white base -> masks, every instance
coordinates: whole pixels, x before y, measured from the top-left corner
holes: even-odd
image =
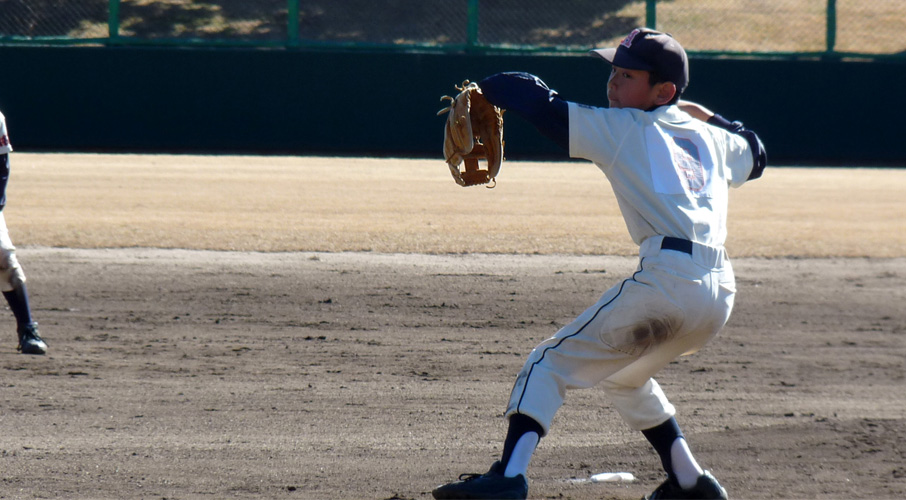
[[[616,472],[612,473],[602,473],[596,474],[591,476],[591,482],[630,482],[635,480],[633,474],[626,472]]]

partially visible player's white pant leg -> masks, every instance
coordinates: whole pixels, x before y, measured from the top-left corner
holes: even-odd
[[[0,291],[6,292],[11,291],[19,284],[26,282],[25,276],[17,260],[15,253],[16,249],[11,240],[2,210],[0,212]]]
[[[675,409],[670,403],[655,379],[650,378],[640,387],[626,386],[606,379],[602,385],[613,405],[626,423],[634,430],[642,430],[654,427],[664,422],[675,414]]]
[[[591,387],[606,380],[605,389],[613,398],[614,405],[632,428],[641,429],[652,427],[668,419],[675,411],[651,376],[681,354],[698,351],[723,325],[729,317],[734,291],[732,270],[721,249],[696,248],[694,257],[674,251],[660,251],[659,239],[642,247],[640,268],[633,276],[607,291],[597,303],[552,337],[539,345],[530,355],[516,381],[506,414],[522,413],[538,421],[547,433],[554,415],[563,403],[566,390]]]
[[[634,359],[604,345],[588,332],[593,328],[593,323],[620,294],[626,281],[606,292],[596,304],[585,311],[572,322],[536,347],[529,356],[518,376],[512,391],[506,414],[523,413],[541,424],[546,434],[555,413],[562,405],[567,389],[590,387],[621,367],[628,365]]]

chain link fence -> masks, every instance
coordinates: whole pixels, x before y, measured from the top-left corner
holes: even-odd
[[[0,40],[23,38],[29,39],[52,38],[92,39],[107,36],[108,0],[0,0]]]
[[[722,54],[824,54],[882,56],[906,56],[906,0],[559,0],[331,0],[0,0],[0,44],[108,44],[242,45],[294,47],[322,47],[500,51],[584,52],[590,47],[616,44],[633,27],[650,25],[673,34],[690,52]]]

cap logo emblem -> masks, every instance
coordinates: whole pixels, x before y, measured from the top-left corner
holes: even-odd
[[[630,48],[633,41],[636,36],[640,33],[640,29],[635,29],[630,33],[621,41],[620,45],[621,45],[627,48]]]

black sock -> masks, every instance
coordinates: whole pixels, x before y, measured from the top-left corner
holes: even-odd
[[[684,437],[675,419],[672,416],[669,420],[655,427],[641,431],[643,434],[652,445],[660,457],[663,466],[670,480],[676,483],[676,480],[672,465],[671,452],[672,446],[676,439]]]
[[[20,283],[13,291],[4,291],[3,294],[13,313],[17,322],[17,327],[22,328],[33,323],[28,297],[27,290],[24,283]]]
[[[529,432],[536,432],[540,438],[544,435],[543,428],[539,423],[530,417],[518,413],[512,415],[509,420],[509,425],[507,435],[504,444],[501,460],[502,468],[505,470],[507,464],[517,443],[522,436]]]

